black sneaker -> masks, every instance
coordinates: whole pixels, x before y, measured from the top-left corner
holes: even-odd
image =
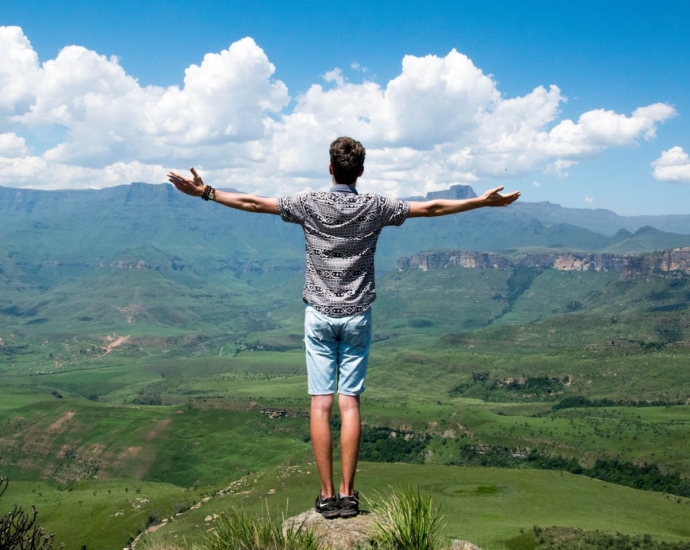
[[[354,491],[354,494],[351,496],[344,496],[340,497],[340,517],[347,518],[357,516],[359,513],[359,496],[357,491]]]
[[[325,519],[332,519],[340,517],[340,507],[337,495],[329,498],[323,498],[320,492],[315,501],[315,508],[316,512],[321,513]]]

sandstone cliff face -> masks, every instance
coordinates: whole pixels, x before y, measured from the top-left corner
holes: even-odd
[[[400,258],[397,263],[398,270],[402,271],[407,269],[414,268],[421,269],[425,271],[432,270],[442,269],[450,267],[461,267],[477,269],[502,268],[508,268],[513,266],[513,262],[502,256],[494,253],[471,252],[461,251],[433,251],[431,252],[421,252],[416,254],[409,258]]]
[[[581,271],[614,272],[620,273],[619,280],[624,281],[647,277],[651,275],[675,272],[690,274],[690,246],[652,253],[637,255],[620,255],[601,253],[581,253],[575,252],[528,254],[516,260],[512,260],[498,254],[467,251],[438,251],[420,252],[408,258],[400,258],[397,263],[398,270],[403,271],[408,269],[435,270],[453,267],[462,267],[474,269],[493,269],[523,267],[542,269],[554,269],[562,271]]]
[[[690,247],[685,247],[664,251],[659,254],[658,261],[656,267],[661,271],[676,271],[690,272]]]

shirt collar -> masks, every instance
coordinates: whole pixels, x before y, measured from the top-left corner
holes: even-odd
[[[349,193],[358,194],[358,192],[354,186],[344,184],[336,183],[331,187],[330,192],[341,193]]]

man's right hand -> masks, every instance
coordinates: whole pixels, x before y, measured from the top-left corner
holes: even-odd
[[[190,170],[193,176],[193,179],[186,178],[173,172],[168,172],[168,179],[177,189],[190,196],[201,197],[206,186],[193,166]]]

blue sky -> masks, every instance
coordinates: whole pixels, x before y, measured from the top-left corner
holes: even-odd
[[[523,200],[556,202],[569,207],[608,208],[623,214],[690,213],[690,134],[689,129],[690,39],[684,27],[690,18],[689,2],[300,2],[28,2],[3,4],[0,25],[6,30],[1,41],[0,82],[14,90],[0,105],[0,185],[47,188],[108,186],[136,180],[160,182],[166,170],[198,165],[212,183],[271,195],[327,186],[327,145],[332,138],[345,133],[362,140],[369,153],[362,187],[393,195],[421,194],[457,183],[469,183],[479,192],[497,184],[523,191]]]

